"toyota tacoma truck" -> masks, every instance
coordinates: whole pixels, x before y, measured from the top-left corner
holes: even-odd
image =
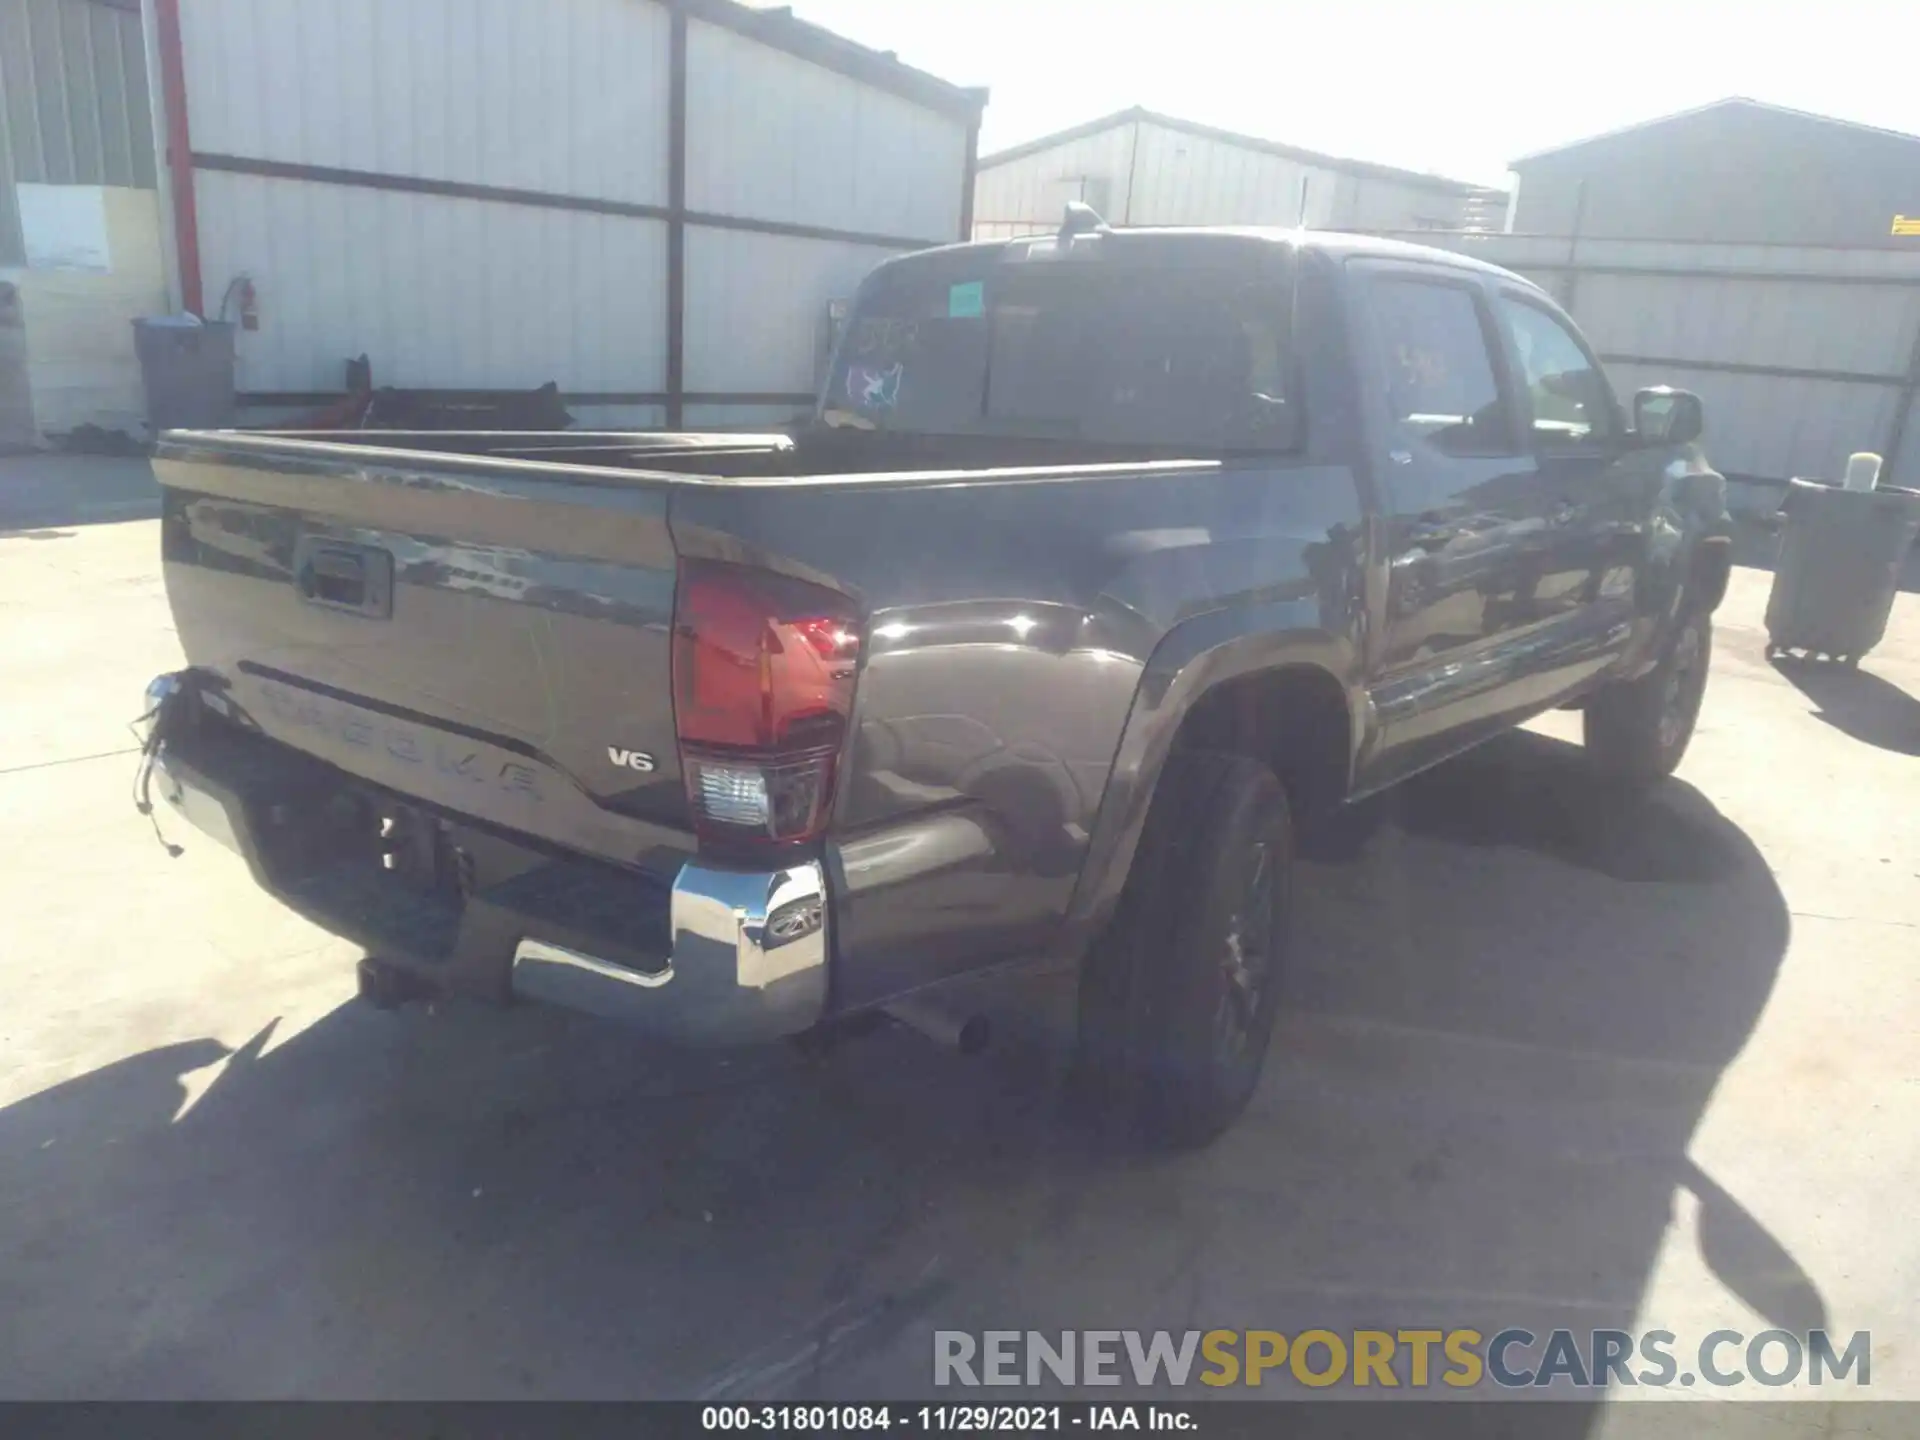
[[[1249,1100],[1275,1020],[1297,845],[1366,797],[1554,707],[1581,709],[1591,762],[1635,785],[1672,772],[1692,734],[1730,558],[1724,481],[1701,456],[1699,399],[1661,387],[1620,402],[1582,333],[1541,288],[1470,257],[1367,237],[1244,230],[1115,230],[1076,210],[1055,236],[944,247],[887,261],[858,290],[811,421],[788,435],[168,432],[156,449],[166,587],[189,667],[149,687],[142,791],[238,852],[259,886],[367,951],[360,984],[376,1001],[429,993],[545,1002],[603,1015],[665,1040],[734,1043],[829,1033],[996,967],[1038,961],[1079,965],[1081,1072],[1138,1133],[1169,1144],[1204,1142]]]

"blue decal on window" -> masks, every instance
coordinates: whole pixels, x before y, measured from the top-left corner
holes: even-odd
[[[885,370],[856,365],[849,367],[846,380],[847,397],[862,408],[889,409],[896,407],[903,366],[897,362]]]
[[[985,315],[984,284],[981,280],[950,285],[948,299],[948,318],[979,318]]]

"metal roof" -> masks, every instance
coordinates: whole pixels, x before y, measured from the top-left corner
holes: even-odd
[[[1750,98],[1735,96],[1627,125],[1579,140],[1529,153],[1510,162],[1515,167],[1540,159],[1608,141],[1630,134],[1730,107],[1739,107],[1891,138],[1920,145],[1920,136],[1796,109]]]
[[[901,62],[894,52],[874,50],[795,16],[790,6],[762,7],[731,0],[658,0],[698,20],[720,26],[803,59],[934,109],[971,121],[977,120],[990,95],[985,87],[961,87]]]
[[[1471,195],[1488,191],[1489,187],[1378,163],[1335,156],[1284,143],[1224,130],[1152,111],[1136,106],[1004,149],[979,160],[978,169],[984,170],[1121,126],[1140,122],[1342,172],[1421,186],[1450,194]]]

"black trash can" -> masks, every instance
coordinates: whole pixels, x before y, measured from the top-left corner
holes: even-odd
[[[168,428],[230,429],[235,415],[235,325],[230,322],[197,322],[189,318],[134,319],[136,349],[142,372],[149,428],[156,434]]]
[[[1920,530],[1920,492],[1889,487],[1860,491],[1794,478],[1784,508],[1786,521],[1765,618],[1770,646],[1854,665],[1884,637],[1904,561]]]

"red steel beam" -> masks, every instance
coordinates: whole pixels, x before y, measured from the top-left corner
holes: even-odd
[[[166,131],[166,155],[171,182],[176,252],[184,310],[202,315],[204,302],[180,14],[180,0],[155,0],[156,34]]]

